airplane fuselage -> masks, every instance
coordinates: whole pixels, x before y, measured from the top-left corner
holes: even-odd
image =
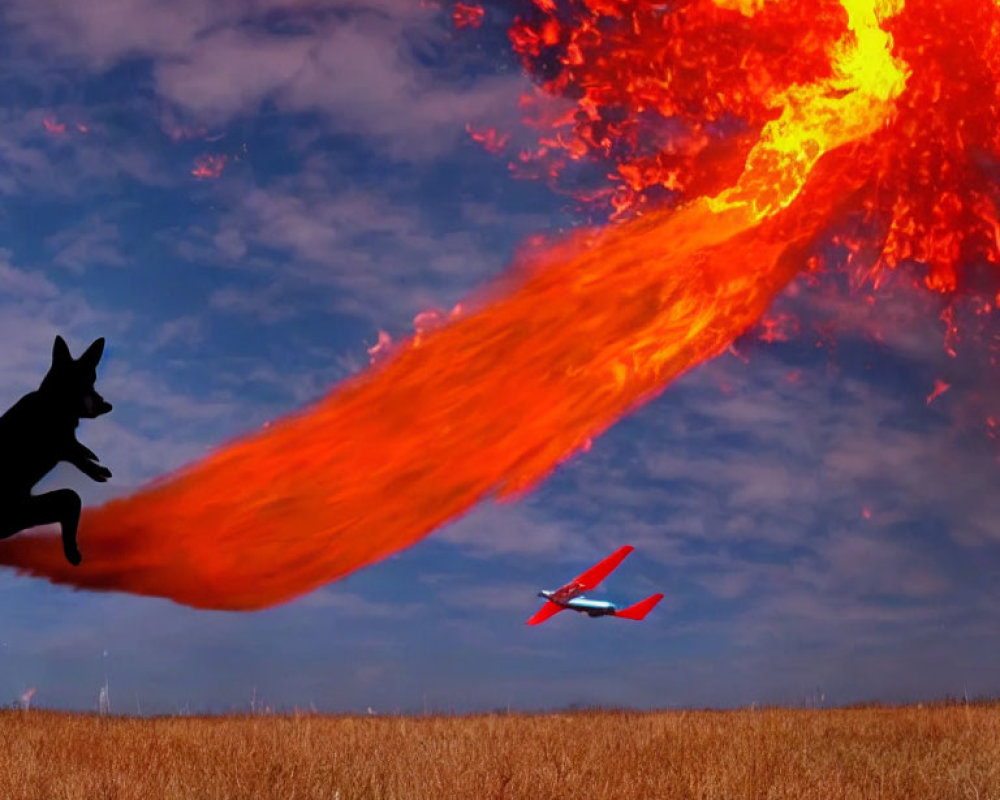
[[[560,597],[557,592],[549,591],[541,591],[537,595],[568,609],[587,614],[592,617],[614,615],[617,609],[613,603],[605,601],[591,600],[575,593],[568,597]]]

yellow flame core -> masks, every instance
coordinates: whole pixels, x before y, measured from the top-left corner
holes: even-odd
[[[772,105],[784,108],[780,117],[764,126],[760,139],[748,155],[745,168],[738,182],[714,197],[700,198],[673,213],[670,228],[674,233],[672,242],[657,241],[657,246],[682,251],[685,245],[676,232],[682,230],[702,248],[726,241],[788,207],[798,197],[817,161],[827,152],[875,132],[891,116],[894,100],[904,91],[908,74],[907,66],[892,56],[892,38],[878,23],[902,10],[903,0],[841,0],[847,14],[847,34],[831,49],[831,79],[807,85],[796,85],[773,96]],[[704,337],[714,323],[711,313],[698,314],[683,297],[663,304],[660,320],[666,328],[674,320],[686,319],[686,325],[673,325],[669,338],[662,330],[632,345],[622,358],[632,369],[623,369],[620,361],[612,367],[614,384],[621,387],[626,375],[645,371],[657,376],[693,343]],[[751,291],[753,270],[747,270],[747,292]],[[739,9],[744,13],[753,12],[753,7],[744,3]]]
[[[746,225],[752,225],[786,207],[798,196],[816,162],[825,153],[843,144],[860,139],[876,131],[891,115],[894,101],[904,90],[908,76],[906,65],[892,56],[892,37],[880,27],[880,21],[900,12],[904,0],[841,0],[847,15],[848,34],[836,44],[831,53],[832,75],[829,80],[807,85],[795,85],[773,97],[772,106],[784,108],[780,117],[764,126],[760,139],[748,155],[745,169],[738,182],[718,195],[703,200],[713,212],[741,210],[746,217]]]
[[[719,8],[737,11],[747,17],[752,17],[763,8],[766,3],[771,2],[775,2],[775,0],[714,0],[714,4]]]

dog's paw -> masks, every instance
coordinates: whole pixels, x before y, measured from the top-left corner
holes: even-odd
[[[70,564],[77,567],[82,561],[82,557],[80,551],[75,547],[65,547],[64,550],[65,555]]]
[[[94,480],[98,482],[105,482],[112,477],[111,471],[105,466],[98,464],[94,464],[87,474]]]

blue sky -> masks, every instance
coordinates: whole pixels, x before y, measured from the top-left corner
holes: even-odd
[[[252,699],[282,708],[395,711],[546,708],[576,703],[655,707],[798,703],[819,691],[832,703],[1000,692],[1000,525],[998,442],[987,436],[986,416],[1000,414],[997,374],[974,341],[947,357],[937,300],[899,287],[872,306],[825,276],[815,286],[799,280],[777,303],[800,319],[800,334],[787,342],[766,343],[755,331],[614,428],[520,503],[485,504],[413,548],[285,606],[250,614],[195,611],[156,599],[83,593],[0,572],[0,703],[36,686],[38,704],[91,709],[107,674],[116,711],[245,710]],[[519,130],[517,97],[528,85],[503,40],[503,14],[491,7],[483,31],[455,34],[444,12],[400,0],[174,0],[8,0],[3,9],[0,103],[0,399],[5,408],[39,383],[57,332],[78,352],[97,335],[109,339],[98,388],[116,407],[111,415],[82,425],[78,435],[115,473],[103,487],[62,466],[44,484],[72,486],[91,504],[122,494],[265,421],[310,403],[365,364],[379,330],[405,337],[422,310],[448,307],[505,266],[526,235],[557,233],[582,222],[565,199],[537,182],[512,180],[505,162],[469,140],[465,124]],[[658,590],[667,598],[643,624],[562,614],[539,628],[525,628],[540,588],[553,588],[625,542],[638,549],[594,596],[632,601]],[[192,177],[196,159],[210,153],[228,158],[217,180]],[[953,387],[928,405],[936,378]]]

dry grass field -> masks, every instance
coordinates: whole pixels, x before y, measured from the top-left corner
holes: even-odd
[[[0,797],[4,800],[60,800],[266,798],[334,800],[490,798],[608,800],[787,798],[794,800],[968,798],[1000,800],[1000,704],[830,710],[767,710],[654,712],[587,712],[540,715],[484,715],[461,717],[341,717],[316,715],[137,718],[12,711],[0,712]]]

